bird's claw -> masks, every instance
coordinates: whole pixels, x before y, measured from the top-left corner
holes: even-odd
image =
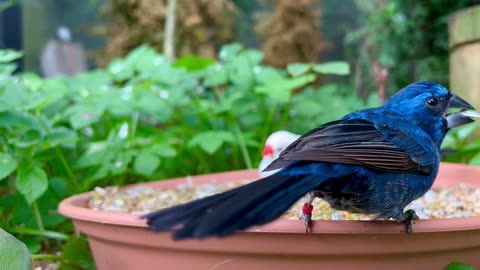
[[[311,224],[311,215],[313,210],[313,206],[311,203],[307,202],[303,204],[302,213],[301,217],[304,221],[305,229],[305,233],[308,234],[310,230]]]
[[[305,234],[308,235],[310,230],[311,222],[311,215],[303,215],[304,222],[305,226]]]
[[[410,209],[406,211],[405,211],[403,215],[403,219],[406,223],[406,232],[407,234],[411,234],[413,231],[413,221],[419,219],[418,215],[416,214],[414,210]]]

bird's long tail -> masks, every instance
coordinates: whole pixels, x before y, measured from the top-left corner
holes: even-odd
[[[155,230],[162,231],[181,225],[180,229],[174,234],[173,239],[196,238],[203,238],[211,236],[224,236],[249,227],[267,223],[277,218],[282,214],[303,195],[314,189],[323,181],[322,177],[314,176],[289,176],[277,174],[273,175],[225,192],[204,198],[184,204],[150,213],[144,216],[147,220],[148,225]]]

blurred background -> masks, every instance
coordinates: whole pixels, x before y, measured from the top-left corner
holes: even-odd
[[[364,1],[346,0],[336,1],[304,0],[300,1],[274,0],[249,1],[245,0],[223,0],[201,1],[178,1],[176,12],[175,45],[175,57],[193,54],[203,57],[214,58],[222,46],[235,41],[249,48],[259,48],[264,54],[264,62],[280,68],[292,62],[346,60],[354,69],[350,79],[359,93],[364,96],[373,89],[373,68],[377,63],[389,71],[387,89],[394,91],[415,80],[426,79],[448,85],[448,16],[457,10],[477,4],[476,0],[461,0],[457,1],[433,0],[417,3],[413,1],[392,1],[384,0]],[[88,69],[106,66],[113,58],[125,56],[129,51],[142,44],[148,44],[161,52],[163,48],[168,1],[136,0],[91,0],[81,1],[59,0],[3,0],[2,5],[0,32],[0,46],[23,51],[24,57],[19,62],[19,71],[34,71],[42,74],[42,53],[49,49],[52,41],[59,42],[66,41],[59,34],[59,28],[69,29],[69,40],[84,50],[75,64]],[[43,61],[54,61],[48,57]]]

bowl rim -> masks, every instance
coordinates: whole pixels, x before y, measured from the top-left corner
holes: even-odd
[[[148,227],[145,220],[138,214],[113,212],[94,210],[86,207],[86,203],[92,192],[87,192],[66,198],[60,204],[58,209],[60,213],[74,220],[80,220],[95,223],[144,228]],[[340,234],[381,234],[404,233],[405,225],[392,220],[384,221],[349,221],[343,220],[339,221],[313,220],[310,234],[323,234],[327,233]],[[450,231],[457,231],[480,230],[480,216],[471,217],[414,220],[414,233],[426,233]],[[128,185],[121,188],[128,188],[142,186],[151,186],[155,187],[168,186],[174,186],[187,179],[200,183],[217,181],[234,176],[235,180],[244,179],[250,179],[259,175],[257,170],[234,171],[176,178],[144,183]],[[462,164],[441,163],[439,174],[435,182],[451,181],[440,185],[447,186],[456,185],[450,179],[460,174],[463,184],[480,187],[480,167],[475,167]],[[290,220],[278,219],[267,224],[250,228],[244,231],[248,233],[262,232],[267,233],[292,233],[305,234],[304,222],[300,220]]]

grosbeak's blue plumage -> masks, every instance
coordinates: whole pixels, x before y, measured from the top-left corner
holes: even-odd
[[[438,172],[440,160],[439,148],[446,133],[450,128],[470,122],[472,120],[457,114],[447,115],[448,108],[474,109],[473,107],[441,86],[431,82],[418,82],[408,86],[386,101],[383,106],[354,112],[337,121],[327,123],[303,135],[283,151],[267,170],[285,167],[275,174],[235,189],[189,203],[151,213],[145,216],[149,225],[156,230],[166,230],[178,225],[182,226],[174,235],[175,239],[190,238],[202,238],[210,236],[223,236],[248,227],[269,222],[277,218],[303,195],[314,190],[334,208],[358,213],[375,214],[379,217],[403,220],[405,206],[415,199],[423,195],[432,185]]]

